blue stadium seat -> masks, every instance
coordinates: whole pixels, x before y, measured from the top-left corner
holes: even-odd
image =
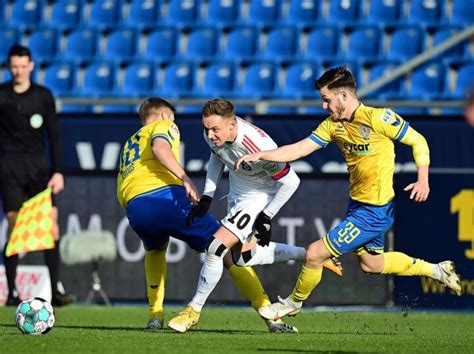
[[[402,11],[402,0],[371,0],[370,3],[367,15],[364,20],[368,23],[374,24],[378,24],[382,22],[385,24],[393,24],[398,22],[401,17]]]
[[[376,98],[380,99],[393,97],[398,98],[402,87],[404,78],[400,77],[392,81],[380,88],[363,97],[366,98]],[[385,77],[397,67],[401,63],[392,61],[393,62],[382,62],[376,63],[370,67],[367,79],[367,85],[383,77]]]
[[[360,0],[332,0],[329,4],[329,12],[326,21],[330,23],[339,24],[351,24],[356,23],[359,17],[360,5]]]
[[[442,17],[443,9],[443,5],[444,1],[434,0],[410,0],[410,3],[408,15],[406,19],[409,23],[420,24],[435,24],[439,23]],[[406,2],[409,0],[405,0]]]
[[[281,86],[276,95],[280,98],[292,98],[296,99],[309,98],[314,98],[316,95],[314,84],[315,80],[320,76],[319,66],[313,61],[297,61],[289,64],[286,69],[285,78]]]
[[[230,25],[234,24],[239,20],[240,16],[240,12],[241,0],[209,0],[208,7],[207,15],[204,20],[205,24],[220,25]]]
[[[418,26],[413,25],[413,26],[407,25],[409,26],[400,26],[391,34],[391,38],[387,53],[385,58],[392,60],[407,60],[421,53],[423,49],[424,37],[424,31]]]
[[[275,26],[268,31],[265,43],[261,50],[261,57],[267,59],[272,59],[277,61],[290,60],[296,55],[298,44],[297,42],[298,34],[296,27],[290,26]]]
[[[63,57],[68,60],[79,62],[82,62],[91,60],[95,57],[97,48],[96,46],[97,42],[97,33],[95,29],[89,28],[78,28],[67,35],[65,48],[63,53]]]
[[[181,54],[185,57],[195,60],[203,60],[212,58],[216,54],[217,50],[217,33],[214,27],[195,27],[189,32],[186,46]]]
[[[168,15],[164,19],[164,23],[175,26],[189,26],[193,25],[197,22],[199,18],[200,4],[200,0],[169,0],[168,6]]]
[[[123,22],[125,25],[135,27],[140,29],[144,28],[148,28],[156,26],[161,17],[161,0],[132,0],[130,4],[128,16],[125,17]]]
[[[120,16],[120,10],[122,3],[121,1],[113,0],[93,0],[91,7],[90,15],[88,19],[84,19],[84,25],[95,27],[101,29],[112,28],[118,23]]]
[[[302,51],[303,56],[307,59],[315,59],[322,60],[326,59],[331,60],[337,57],[339,48],[339,40],[342,36],[338,28],[338,27],[330,25],[322,25],[312,29],[308,34],[306,46]]]
[[[33,58],[37,63],[41,63],[46,61],[50,61],[54,59],[56,55],[59,46],[58,39],[58,34],[56,30],[51,28],[45,28],[41,29],[38,29],[30,34],[28,46],[32,53]]]
[[[453,92],[449,92],[448,94],[450,98],[459,99],[466,99],[468,93],[474,89],[474,61],[466,61],[457,66],[457,73],[455,81],[454,88]]]
[[[351,60],[367,61],[368,60],[376,60],[380,52],[381,45],[380,32],[379,28],[375,26],[359,26],[351,29],[349,33],[347,52],[345,53],[345,57]]]
[[[104,59],[119,61],[124,61],[129,60],[135,56],[137,40],[137,34],[135,30],[131,28],[121,28],[113,31],[108,34],[105,41],[105,45],[104,52],[101,54]]]
[[[253,59],[256,54],[258,46],[258,33],[255,27],[251,26],[243,26],[241,27],[236,27],[230,30],[227,35],[222,48],[221,54],[225,59],[236,60],[248,60]]]
[[[145,50],[143,54],[143,57],[148,60],[161,61],[166,60],[172,58],[176,53],[177,41],[177,33],[175,29],[171,27],[159,27],[154,29],[148,36],[146,41]]]
[[[461,30],[461,28],[456,26],[440,26],[435,28],[433,35],[432,42],[432,46],[435,46],[448,39]],[[461,59],[465,56],[466,50],[466,43],[462,42],[440,54],[439,57],[443,58],[456,59]]]
[[[163,82],[158,84],[158,92],[161,96],[171,98],[177,98],[188,97],[193,94],[194,74],[195,69],[193,63],[186,61],[175,61],[163,68]]]
[[[13,45],[18,42],[19,38],[19,34],[17,29],[13,27],[2,27],[4,26],[0,27],[0,61],[2,62],[6,59],[8,52],[12,45]]]
[[[79,94],[83,96],[92,98],[97,97],[112,96],[114,87],[115,69],[114,64],[108,61],[95,61],[86,66],[83,73],[83,82],[79,90]]]
[[[16,0],[12,5],[12,12],[10,20],[7,22],[11,26],[15,26],[19,28],[33,27],[40,23],[41,17],[41,12],[43,4],[43,0]]]
[[[47,20],[45,15],[43,18],[43,23],[51,27],[54,27],[63,30],[68,30],[77,27],[81,20],[81,11],[83,4],[84,6],[83,0],[58,0],[51,5],[51,14]]]
[[[413,71],[411,78],[411,83],[409,91],[404,96],[409,99],[424,99],[424,100],[440,98],[444,92],[444,77],[445,79],[444,67],[441,63],[433,62],[434,63],[429,63]]]
[[[72,96],[75,94],[75,89],[76,67],[73,63],[64,61],[51,64],[44,71],[44,80],[43,84],[47,87],[52,90],[53,94],[57,97]]]
[[[231,61],[214,61],[204,69],[203,82],[201,87],[195,87],[195,95],[199,97],[231,97],[234,90],[236,69],[234,63]]]
[[[123,84],[118,87],[116,92],[119,96],[132,97],[142,97],[151,95],[153,91],[155,72],[153,62],[143,61],[136,61],[138,62],[133,62],[124,69]]]
[[[262,26],[267,26],[275,24],[279,19],[279,14],[280,10],[281,0],[250,0],[248,18],[247,16],[246,22],[253,25]]]
[[[290,0],[288,11],[288,15],[282,19],[284,22],[295,25],[304,27],[308,26],[312,26],[319,21],[320,5],[320,0]]]
[[[474,0],[453,0],[452,15],[450,19],[449,18],[450,23],[457,25],[461,24],[468,26],[472,25],[474,21]]]
[[[276,70],[274,62],[264,61],[259,61],[257,62],[253,62],[248,65],[243,76],[243,82],[236,89],[235,95],[239,97],[246,98],[259,99],[273,96],[276,84]]]

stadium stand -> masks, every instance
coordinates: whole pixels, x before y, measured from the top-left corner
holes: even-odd
[[[381,77],[387,72],[442,43],[474,24],[474,0],[186,0],[0,0],[0,56],[4,59],[10,46],[16,42],[31,46],[37,63],[38,78],[48,77],[60,96],[73,96],[77,92],[82,97],[113,96],[130,98],[159,93],[168,97],[189,98],[217,95],[220,90],[230,97],[258,100],[264,98],[287,99],[314,98],[314,91],[302,77],[311,78],[309,66],[315,75],[333,66],[345,64],[352,70],[360,83],[364,85]],[[442,99],[459,100],[474,80],[469,68],[473,61],[474,40],[466,40],[422,64],[436,69],[436,75],[431,78],[421,66],[369,94],[372,99],[396,98],[418,100],[429,81],[437,86],[429,94]],[[99,59],[111,63],[110,74],[103,86],[94,84],[93,66]],[[54,83],[55,71],[64,72],[65,66],[71,69],[73,85],[67,80]],[[144,74],[151,65],[150,76]]]

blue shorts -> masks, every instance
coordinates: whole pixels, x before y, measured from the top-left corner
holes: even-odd
[[[367,252],[372,253],[383,253],[384,249],[384,235],[390,229],[393,224],[394,216],[394,208],[395,206],[393,201],[381,206],[370,205],[358,202],[350,199],[347,214],[345,219],[325,236],[323,240],[330,253],[335,257],[353,250],[359,253]]]
[[[202,252],[208,246],[209,241],[221,225],[209,212],[202,218],[195,218],[191,226],[186,226],[185,221],[189,212],[192,207],[186,195],[185,189],[180,186],[167,186],[141,195],[134,198],[129,202],[126,208],[126,213],[131,227],[142,241],[146,250],[154,250],[160,248],[168,242],[170,235],[187,243],[191,248]]]

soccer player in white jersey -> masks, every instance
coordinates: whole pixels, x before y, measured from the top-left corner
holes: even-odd
[[[222,260],[231,248],[234,262],[240,266],[260,265],[286,261],[293,259],[304,260],[305,248],[271,242],[271,220],[297,189],[300,181],[297,175],[288,163],[278,163],[261,161],[251,166],[244,164],[240,170],[234,171],[233,167],[238,158],[252,152],[277,148],[276,144],[264,131],[240,118],[236,117],[234,107],[231,102],[221,99],[216,99],[206,103],[203,109],[204,138],[210,147],[211,153],[203,195],[198,204],[188,213],[187,224],[191,225],[195,217],[203,217],[208,211],[218,184],[225,167],[229,167],[230,189],[228,197],[228,213],[221,221],[221,225],[207,247],[205,264],[202,269],[196,294],[185,310],[169,321],[168,326],[179,332],[184,332],[197,323],[203,305],[221,277],[223,264]],[[330,262],[325,266],[338,273],[339,269]],[[265,298],[261,299],[260,304],[270,302],[264,293]]]

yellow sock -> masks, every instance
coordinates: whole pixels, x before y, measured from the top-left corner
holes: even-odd
[[[299,276],[295,287],[291,295],[291,299],[295,302],[301,302],[307,299],[310,294],[314,288],[318,285],[321,280],[322,276],[322,268],[317,269],[309,268],[303,265],[302,269]]]
[[[163,306],[165,291],[165,285],[167,268],[166,259],[166,250],[155,250],[153,251],[146,251],[145,258],[145,268],[147,288],[147,292],[149,307],[149,318],[157,317],[163,319]]]
[[[422,276],[433,277],[434,272],[433,269],[434,265],[421,259],[414,258],[400,252],[387,252],[383,253],[384,259],[384,268],[381,274],[393,274],[403,276]]]
[[[251,302],[251,306],[256,310],[261,307],[271,304],[270,300],[263,287],[258,277],[253,268],[249,267],[244,267],[233,265],[228,268],[228,269],[237,287],[241,293],[247,300]]]

